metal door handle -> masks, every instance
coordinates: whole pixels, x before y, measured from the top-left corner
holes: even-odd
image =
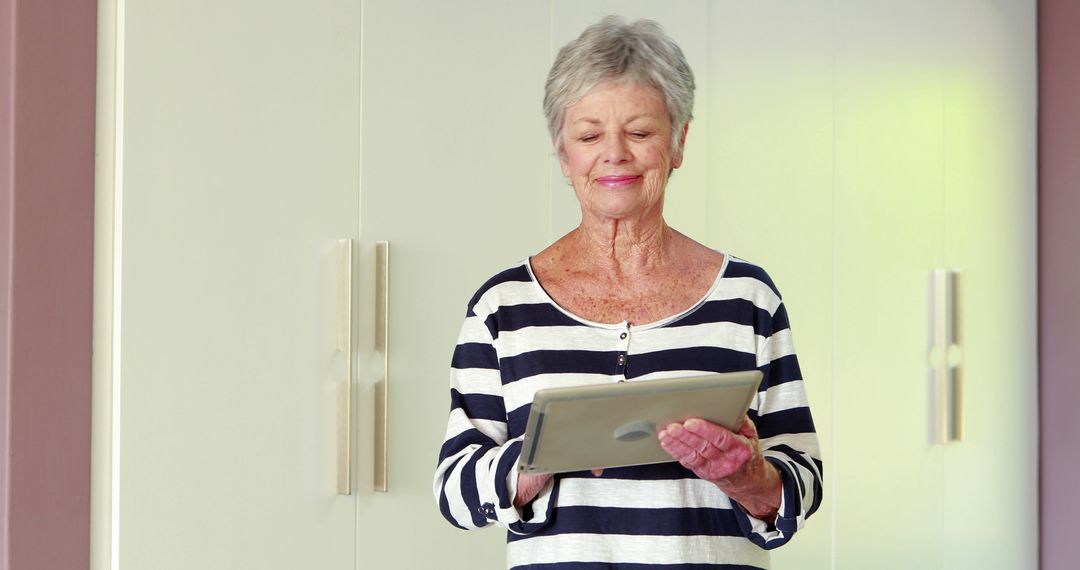
[[[337,441],[338,445],[337,490],[338,494],[351,495],[352,468],[352,399],[353,365],[354,357],[352,331],[353,261],[353,243],[351,239],[338,240],[338,254],[339,279],[337,312],[338,320],[337,349],[345,358],[345,373],[339,386],[338,399],[338,428]]]
[[[382,357],[382,377],[375,385],[375,455],[374,490],[380,492],[389,491],[388,468],[389,420],[389,299],[389,245],[386,240],[375,243],[376,274],[375,299],[375,352]]]
[[[958,271],[950,271],[949,289],[948,332],[946,339],[946,354],[945,365],[947,369],[949,396],[949,407],[950,419],[948,429],[948,436],[950,441],[961,441],[964,435],[963,422],[963,368],[962,307],[962,274]]]
[[[939,269],[933,271],[931,277],[931,339],[929,356],[932,382],[931,413],[932,420],[931,439],[933,443],[947,443],[951,441],[960,441],[963,435],[963,390],[960,303],[960,276],[958,271]]]

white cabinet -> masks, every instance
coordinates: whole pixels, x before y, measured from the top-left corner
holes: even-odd
[[[706,146],[708,194],[696,204],[708,208],[707,243],[760,262],[771,272],[785,296],[825,458],[825,504],[792,543],[773,553],[774,568],[1035,568],[1037,547],[1034,262],[1034,3],[852,1],[829,3],[710,2],[707,71],[694,67],[707,90],[699,99],[688,148]],[[947,445],[930,444],[932,406],[929,367],[929,275],[934,268],[958,269],[963,279],[964,439]]]
[[[102,37],[106,54],[116,41],[115,74],[102,80],[115,83],[115,123],[98,125],[114,140],[114,186],[98,188],[112,197],[113,211],[103,218],[98,236],[113,242],[98,270],[112,266],[112,329],[97,337],[97,358],[111,358],[111,375],[97,378],[97,390],[112,396],[110,413],[96,416],[95,566],[126,569],[353,568],[355,553],[355,499],[335,495],[335,390],[345,366],[334,351],[336,322],[332,301],[333,240],[358,236],[359,4],[351,0],[324,0],[304,5],[235,0],[228,2],[119,2],[115,37]]]
[[[1035,568],[1037,563],[1036,489],[1035,240],[1033,5],[994,6],[968,1],[944,8],[937,2],[894,3],[853,1],[838,4],[836,73],[836,242],[835,476],[836,558],[838,568]],[[960,308],[963,436],[959,442],[931,443],[935,405],[929,369],[929,272],[938,267],[961,272]]]
[[[774,167],[727,161],[752,197],[731,196],[730,231],[752,235],[762,222],[752,212],[776,212],[783,221],[759,241],[791,307],[797,345],[805,360],[831,350],[830,367],[803,366],[826,452],[827,505],[833,520],[828,546],[801,536],[774,557],[777,568],[826,567],[817,555],[828,549],[834,568],[1035,568],[1037,558],[1034,261],[1034,48],[1032,3],[993,7],[985,3],[869,2],[838,2],[826,17],[814,13],[769,15],[775,37],[748,31],[730,43],[761,67],[740,74],[757,85],[735,84],[732,107],[711,131],[724,138],[722,124],[734,123],[737,129],[717,151],[718,160],[748,144],[757,146],[749,159],[777,154]],[[929,368],[930,313],[929,276],[934,268],[958,269],[962,274],[963,440],[947,444],[931,443],[934,406]],[[830,307],[831,331],[805,331],[801,310],[820,315],[822,305]],[[831,369],[831,402],[818,404],[819,373]],[[801,148],[826,160],[803,162],[789,152],[791,137],[802,137]],[[778,91],[788,96],[773,108],[737,97],[748,92],[770,101]],[[769,57],[777,42],[793,49],[806,38],[813,39],[779,57]],[[820,277],[829,274],[828,295],[822,295]],[[831,271],[813,270],[809,260],[831,266]],[[784,117],[790,108],[805,109],[792,120]],[[813,165],[830,164],[828,179]]]

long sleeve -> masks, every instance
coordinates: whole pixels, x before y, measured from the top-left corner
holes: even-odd
[[[750,416],[756,423],[763,455],[780,471],[783,489],[780,508],[775,521],[761,521],[739,510],[741,525],[748,538],[763,548],[771,549],[783,545],[803,526],[805,519],[815,512],[821,504],[823,467],[818,441],[793,343],[786,310],[777,293],[774,310],[760,332],[761,340],[757,357],[758,368],[764,375],[755,412]]]
[[[443,516],[457,528],[474,529],[494,524],[505,527],[515,534],[527,534],[543,526],[549,518],[554,501],[554,482],[550,482],[533,501],[519,509],[513,506],[518,473],[517,464],[522,445],[521,437],[508,439],[507,415],[502,393],[503,389],[497,352],[491,331],[485,322],[487,315],[472,302],[463,325],[453,357],[451,373],[451,409],[434,479],[433,490]]]

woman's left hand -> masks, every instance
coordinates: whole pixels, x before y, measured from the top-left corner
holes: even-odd
[[[782,485],[779,471],[761,455],[756,427],[748,417],[744,417],[738,433],[702,419],[694,418],[670,424],[658,433],[661,445],[673,458],[700,477],[713,483],[757,518],[764,520],[775,518],[780,504]]]

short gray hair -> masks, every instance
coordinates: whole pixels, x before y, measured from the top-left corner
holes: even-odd
[[[560,154],[562,150],[561,136],[565,110],[582,99],[593,87],[605,81],[629,81],[655,88],[659,91],[667,109],[672,127],[672,152],[677,155],[681,150],[681,132],[692,117],[695,84],[693,74],[682,51],[674,41],[664,33],[658,23],[650,20],[640,20],[627,25],[619,16],[608,16],[599,22],[590,26],[576,39],[567,44],[560,51],[547,77],[543,106],[552,140]]]

